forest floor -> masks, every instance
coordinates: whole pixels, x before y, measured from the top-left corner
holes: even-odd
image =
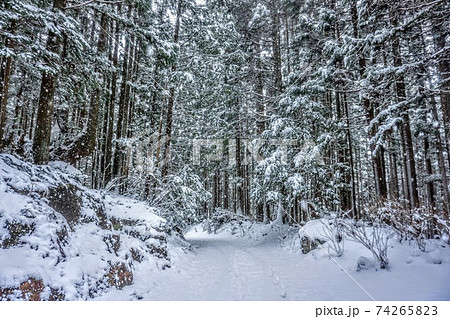
[[[388,270],[369,269],[360,272],[356,271],[356,260],[361,255],[371,257],[371,253],[353,242],[346,242],[346,251],[342,257],[332,259],[324,249],[317,249],[306,255],[287,247],[286,242],[266,225],[253,225],[252,231],[240,236],[232,235],[230,231],[224,231],[216,235],[206,233],[199,227],[192,228],[185,236],[194,248],[194,253],[173,256],[173,266],[156,277],[152,274],[139,273],[138,268],[136,275],[140,280],[120,291],[112,290],[98,298],[105,300],[128,300],[137,298],[147,300],[372,300],[450,300],[450,248],[429,242],[426,252],[422,252],[410,245],[397,243],[389,250],[390,266]]]

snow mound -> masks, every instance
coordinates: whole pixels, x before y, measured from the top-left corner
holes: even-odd
[[[319,247],[319,245],[323,244],[330,239],[325,235],[325,226],[326,220],[309,220],[304,226],[299,229],[298,233],[299,247],[301,247],[301,251],[306,254]],[[294,242],[297,244],[297,241]]]
[[[325,234],[324,229],[324,223],[325,223],[329,222],[327,220],[317,219],[315,220],[311,220],[307,222],[304,226],[299,229],[299,238],[306,237],[312,240],[327,241],[328,239]]]
[[[181,239],[174,240],[165,226],[165,220],[155,215],[156,210],[144,203],[124,197],[105,194],[85,188],[80,182],[83,178],[80,172],[71,166],[61,162],[55,162],[48,165],[33,165],[22,161],[12,156],[1,154],[0,159],[0,300],[85,300],[98,296],[111,289],[121,289],[125,286],[134,284],[135,279],[135,269],[145,264],[148,269],[163,270],[171,266],[171,251],[174,242],[181,243]]]

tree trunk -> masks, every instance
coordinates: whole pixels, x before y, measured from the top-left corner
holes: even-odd
[[[424,137],[424,152],[426,171],[428,176],[431,177],[433,173],[430,152],[430,147],[428,139],[428,137]],[[427,188],[428,204],[430,208],[434,211],[436,207],[435,199],[434,188],[433,180],[431,180],[427,182]]]
[[[257,97],[256,95],[257,111],[257,120],[257,132],[259,139],[265,130],[265,107],[264,86],[264,82],[262,66],[262,56],[261,39],[259,39],[256,47],[257,51],[256,64],[256,89]],[[264,217],[264,206],[263,202],[259,202],[256,206],[256,216],[258,221],[263,221]]]
[[[406,162],[406,173],[409,192],[409,198],[411,207],[416,209],[420,205],[419,201],[417,181],[416,168],[410,122],[409,115],[407,107],[404,107],[402,111],[402,117],[403,121],[401,127],[403,133],[402,136],[404,139]],[[402,67],[402,58],[400,50],[400,40],[398,37],[394,36],[392,43],[392,51],[394,67],[398,68]],[[406,100],[406,89],[404,75],[397,75],[395,81],[395,85],[398,101],[401,102]],[[397,27],[398,24],[393,12],[391,12],[392,23],[393,27]]]
[[[108,122],[106,138],[104,149],[104,182],[105,186],[111,181],[112,175],[112,144],[114,128],[115,107],[115,103],[117,90],[117,75],[118,57],[120,25],[118,21],[116,21],[115,29],[114,50],[112,55],[113,73],[112,73],[110,93],[108,109]],[[120,14],[121,10],[121,6],[120,3],[116,11]]]
[[[447,158],[450,165],[450,127],[449,129],[450,121],[450,57],[444,55],[438,60],[438,64],[439,78],[440,79],[439,86],[439,93],[443,116],[444,123],[445,139],[445,143],[447,151]],[[449,34],[448,28],[445,27],[445,21],[436,21],[433,26],[433,37],[436,51],[441,51],[445,52],[446,44],[446,40]]]
[[[117,178],[122,176],[122,169],[124,157],[124,149],[122,139],[124,137],[123,133],[124,127],[125,114],[127,113],[127,103],[128,103],[126,95],[127,89],[129,61],[129,56],[131,55],[130,48],[131,46],[129,37],[125,37],[125,46],[123,59],[122,72],[122,77],[120,89],[118,112],[116,128],[116,135],[115,148],[113,160],[112,175]],[[128,17],[131,17],[132,7],[130,4],[128,12]]]
[[[175,87],[172,85],[169,91],[169,96],[167,106],[167,110],[165,138],[166,140],[164,150],[163,164],[161,174],[163,178],[167,175],[169,167],[170,161],[170,150],[172,137],[173,121],[173,110],[175,98]],[[174,37],[173,39],[175,44],[178,44],[179,40],[179,35],[181,18],[182,10],[182,0],[178,0],[177,7],[177,12],[174,31]],[[176,64],[177,63],[173,62],[172,67],[172,73],[176,72]]]
[[[99,82],[91,94],[90,102],[90,106],[87,125],[80,136],[73,142],[72,142],[67,151],[62,155],[62,159],[74,165],[79,160],[84,157],[90,156],[95,150],[97,140],[98,118],[101,95],[104,84],[104,80],[99,67],[97,66],[95,72],[100,78]],[[97,46],[97,57],[100,58],[105,54],[107,47],[108,23],[108,17],[104,12],[101,17],[100,29],[100,33]]]
[[[49,151],[51,132],[54,103],[53,101],[58,77],[59,73],[59,69],[50,71],[48,70],[43,71],[37,112],[35,133],[33,141],[33,155],[35,164],[46,164],[49,159]],[[59,57],[61,49],[61,36],[50,29],[48,33],[46,48],[49,52],[52,52],[55,56]],[[53,0],[53,10],[62,12],[66,6],[66,0]],[[51,64],[50,61],[46,61],[46,64]]]
[[[229,177],[228,168],[225,168],[224,172],[224,176],[223,181],[224,181],[223,192],[223,207],[226,211],[229,207]]]
[[[351,187],[351,209],[353,218],[359,218],[359,215],[356,196],[356,184],[355,171],[353,146],[349,116],[347,97],[344,92],[344,108],[346,119],[346,126],[347,124],[346,132],[348,152],[349,152],[348,157],[350,167]]]
[[[242,154],[241,148],[242,146],[242,142],[240,137],[236,137],[236,175],[237,179],[236,186],[236,212],[240,214],[244,214],[245,213],[244,209],[245,209],[244,197],[243,184],[244,180],[243,175]]]
[[[12,60],[11,54],[1,61],[0,70],[0,153],[4,146],[5,133],[7,116],[7,105],[8,99],[9,83],[11,72]],[[5,47],[9,49],[13,47],[13,40],[7,37],[6,36],[5,43]],[[9,28],[9,33],[14,34],[15,28],[15,23],[16,22],[12,21]],[[8,4],[6,4],[6,8],[9,8]]]
[[[390,199],[393,200],[398,200],[399,196],[398,181],[397,157],[397,155],[392,149],[392,147],[390,147],[389,152],[389,177],[390,175],[389,184],[390,191],[389,189]],[[392,143],[392,139],[390,137],[389,141],[390,145]]]
[[[450,204],[449,183],[448,185],[447,170],[445,165],[444,152],[443,145],[441,135],[439,128],[434,128],[434,134],[436,139],[437,151],[437,156],[439,169],[442,180],[442,189],[444,200],[443,210],[444,212],[444,218],[449,221]],[[432,111],[433,121],[438,122],[438,114],[436,104],[434,97],[432,97],[430,102]]]
[[[382,152],[375,152],[376,148],[375,144],[370,146],[372,163],[374,169],[376,189],[378,198],[381,203],[387,198],[387,186],[385,177],[383,173],[384,169],[382,165]],[[359,24],[357,6],[357,1],[353,0],[351,6],[351,10],[353,31],[353,35],[355,38],[359,38]],[[366,114],[366,120],[368,125],[370,125],[375,116],[374,103],[371,103],[369,99],[363,96],[363,104]],[[360,54],[358,59],[359,63],[359,73],[362,80],[365,76],[366,68],[366,59],[363,50]],[[372,124],[372,128],[369,132],[369,137],[372,138],[376,135],[376,126]],[[382,145],[378,148],[382,151]]]
[[[274,65],[274,91],[275,95],[282,92],[282,85],[281,62],[281,58],[280,23],[280,17],[278,12],[279,6],[278,0],[271,0],[271,6],[270,11],[271,9],[272,27],[272,45]]]

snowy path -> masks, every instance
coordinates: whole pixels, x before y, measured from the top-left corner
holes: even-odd
[[[197,248],[196,257],[191,264],[186,267],[180,277],[180,283],[189,283],[181,286],[177,289],[181,297],[176,296],[170,287],[161,287],[161,291],[155,290],[154,295],[157,296],[163,294],[165,290],[169,290],[167,296],[172,295],[174,299],[178,299],[225,300],[277,300],[285,296],[285,291],[278,275],[278,270],[273,269],[267,259],[278,258],[266,250],[263,258],[258,257],[258,251],[253,252],[244,240],[235,240],[205,239],[203,240],[191,240],[192,245]]]
[[[196,249],[196,254],[191,263],[182,265],[178,268],[180,272],[173,279],[171,283],[165,281],[156,287],[145,299],[174,300],[295,300],[326,299],[349,299],[365,300],[369,298],[350,278],[335,265],[329,262],[331,269],[339,275],[337,282],[347,286],[354,286],[351,292],[342,294],[337,298],[327,278],[313,272],[309,265],[302,259],[303,256],[286,251],[275,242],[256,243],[247,239],[206,237],[196,238],[195,233],[187,238]]]
[[[128,299],[138,296],[145,300],[370,300],[369,296],[334,262],[323,253],[318,252],[306,255],[290,252],[280,246],[276,239],[261,240],[228,236],[216,236],[192,232],[185,237],[195,248],[193,254],[183,254],[174,259],[174,266],[170,269],[159,272],[146,273],[145,268],[136,270],[135,284],[120,291],[111,291],[100,298],[109,300]],[[390,271],[374,271],[356,272],[354,268],[357,256],[340,257],[339,262],[350,275],[357,281],[377,300],[409,300],[413,299],[436,300],[450,300],[450,272],[449,264],[435,265],[428,263],[422,258],[407,262],[409,248],[402,246],[392,258],[393,265]]]

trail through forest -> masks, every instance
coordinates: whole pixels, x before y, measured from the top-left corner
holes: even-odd
[[[388,271],[370,271],[356,272],[356,257],[365,253],[354,244],[347,257],[336,258],[337,263],[327,255],[325,251],[319,249],[307,255],[297,252],[290,251],[281,245],[279,238],[270,233],[266,235],[259,233],[250,236],[238,237],[227,234],[214,235],[195,230],[187,233],[186,238],[193,246],[195,252],[181,255],[174,259],[174,267],[164,272],[163,276],[153,277],[137,272],[137,277],[148,277],[121,291],[112,291],[99,298],[104,300],[134,298],[136,295],[145,300],[330,300],[371,300],[371,296],[376,300],[446,299],[450,298],[450,292],[445,283],[450,281],[450,273],[447,265],[439,267],[426,261],[426,255],[418,256],[414,249],[415,258],[407,258],[411,253],[410,247],[400,246],[395,249],[396,254],[392,257],[394,266]],[[405,257],[410,264],[404,262]]]

